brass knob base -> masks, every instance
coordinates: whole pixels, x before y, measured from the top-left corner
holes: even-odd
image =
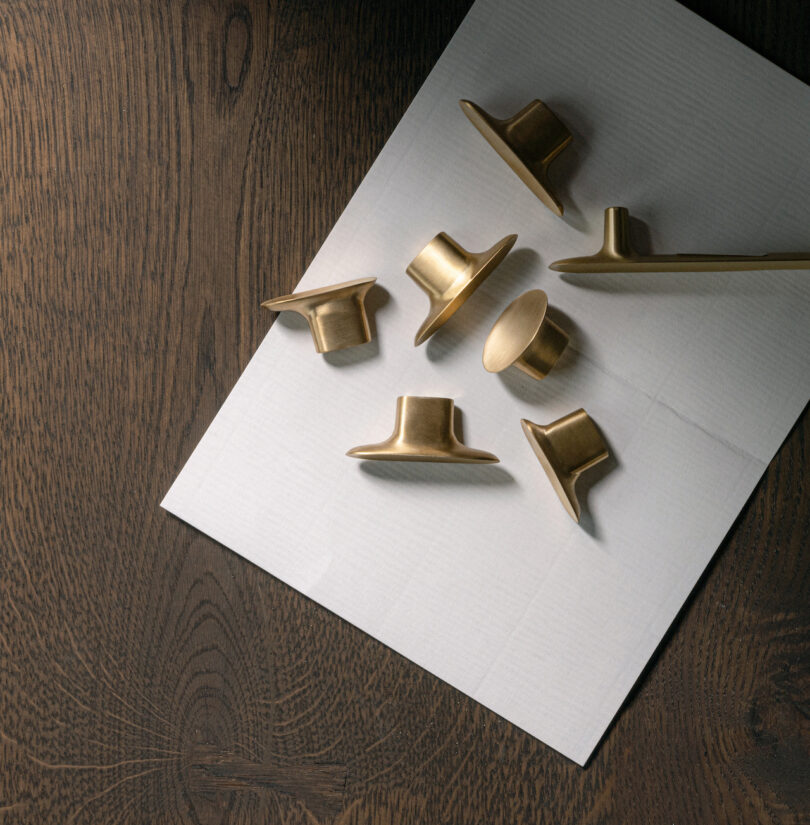
[[[347,452],[348,456],[361,459],[372,460],[438,462],[447,463],[497,463],[500,459],[488,452],[469,448],[458,440],[454,428],[454,401],[448,398],[405,396],[400,396],[397,400],[395,428],[391,437],[380,443],[355,447]]]
[[[364,278],[350,281],[322,288],[304,291],[283,296],[263,302],[262,307],[276,311],[295,311],[307,320],[318,353],[327,353],[367,343],[371,340],[371,336],[365,304],[365,299],[369,289],[376,282],[376,278]]]
[[[418,346],[423,343],[439,329],[460,307],[501,262],[515,243],[517,235],[506,236],[489,249],[479,253],[468,252],[445,233],[441,232],[418,254],[408,266],[406,272],[417,285],[427,293],[430,301],[429,313],[417,332],[413,345]]]
[[[539,380],[545,377],[555,364],[568,343],[568,335],[556,324],[547,317],[548,301],[545,291],[537,289],[528,291],[513,301],[504,311],[492,327],[484,346],[482,361],[486,371],[497,373],[514,366],[533,378]]]
[[[501,120],[494,118],[473,102],[461,99],[460,105],[465,114],[483,136],[530,190],[556,215],[563,216],[564,206],[551,189],[548,178],[548,167],[557,155],[571,143],[572,136],[569,130],[549,108],[539,100],[533,101],[512,117]]]
[[[545,426],[522,419],[521,424],[525,435],[565,509],[574,520],[580,522],[581,508],[575,492],[576,481],[582,473],[608,457],[607,447],[597,427],[584,410],[580,409]]]

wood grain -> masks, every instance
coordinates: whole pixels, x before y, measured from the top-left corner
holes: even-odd
[[[0,280],[0,423],[0,821],[10,823],[457,823],[810,823],[810,619],[809,504],[810,416],[804,415],[771,465],[698,588],[585,771],[156,507],[269,326],[258,301],[294,286],[463,16],[470,0],[359,3],[103,0],[0,2]],[[808,5],[797,2],[695,0],[690,4],[808,82]]]

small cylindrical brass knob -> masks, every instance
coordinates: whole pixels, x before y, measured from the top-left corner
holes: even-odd
[[[522,418],[521,423],[525,435],[565,509],[574,520],[580,522],[581,507],[575,491],[576,481],[582,473],[608,457],[608,449],[600,432],[583,408],[546,425],[539,425]]]
[[[469,448],[460,441],[455,433],[454,410],[454,401],[448,398],[434,397],[400,396],[397,401],[394,431],[388,439],[379,443],[355,447],[347,452],[348,456],[369,460],[413,461],[455,463],[496,463],[500,460],[489,452]]]
[[[460,105],[465,114],[483,136],[530,190],[556,215],[562,216],[564,210],[563,205],[551,189],[548,178],[548,166],[572,141],[572,135],[563,122],[540,100],[535,100],[511,117],[504,119],[494,118],[479,106],[467,100],[460,100]]]
[[[371,334],[364,299],[377,278],[367,278],[346,282],[331,286],[283,296],[263,302],[262,307],[276,311],[294,311],[307,320],[318,353],[326,353],[370,342]]]
[[[462,305],[508,253],[517,239],[517,235],[506,236],[488,250],[478,253],[470,253],[442,231],[411,261],[406,270],[409,277],[427,294],[430,301],[429,313],[417,332],[414,342],[415,346],[422,344],[442,326]]]
[[[513,365],[538,381],[545,377],[555,364],[568,343],[568,334],[547,317],[548,303],[546,293],[537,289],[528,291],[513,301],[504,311],[494,324],[485,342],[482,359],[484,367],[490,372],[500,372]]]

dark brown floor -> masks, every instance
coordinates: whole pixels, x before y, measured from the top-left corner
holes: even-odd
[[[376,823],[388,825],[652,823],[797,823],[810,821],[810,576],[809,416],[805,414],[775,459],[665,643],[587,770],[575,765],[159,509],[157,505],[269,326],[259,300],[294,286],[464,14],[469,0],[343,2],[8,0],[0,3],[0,423],[0,821],[10,823]],[[810,3],[692,1],[691,5],[798,76],[810,81]]]

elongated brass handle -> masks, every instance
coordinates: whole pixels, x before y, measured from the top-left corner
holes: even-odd
[[[604,240],[602,248],[594,255],[561,259],[550,264],[550,268],[560,272],[577,273],[715,271],[810,269],[810,252],[773,253],[757,256],[706,254],[641,255],[633,248],[629,234],[629,211],[624,207],[610,207],[605,211]]]

